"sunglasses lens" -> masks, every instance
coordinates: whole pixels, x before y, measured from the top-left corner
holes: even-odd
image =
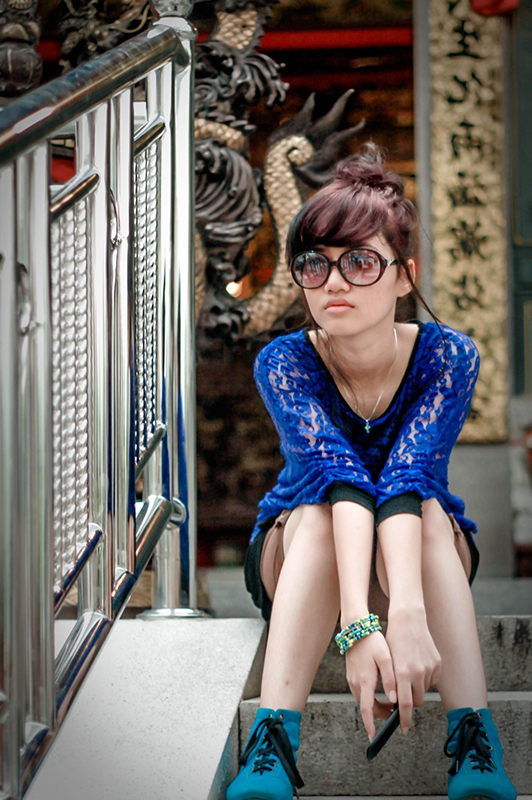
[[[307,289],[316,288],[323,285],[326,281],[329,273],[329,267],[328,260],[319,253],[309,252],[298,254],[292,261],[292,273],[296,282],[300,286]]]
[[[379,279],[381,272],[381,262],[375,253],[353,250],[344,253],[341,257],[339,262],[343,273],[348,282],[355,285],[365,285],[374,283]]]

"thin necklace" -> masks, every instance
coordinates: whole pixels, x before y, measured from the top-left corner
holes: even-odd
[[[385,390],[398,354],[398,345],[397,332],[394,325],[394,329],[395,350],[393,359],[390,366],[383,386],[376,402],[370,414],[367,418],[363,415],[359,409],[353,392],[346,382],[342,379],[342,383],[348,395],[350,396],[354,409],[359,417],[363,419],[365,423],[364,427],[366,432],[369,433],[371,429],[370,422],[381,400]],[[332,356],[332,346],[329,341],[329,351]]]

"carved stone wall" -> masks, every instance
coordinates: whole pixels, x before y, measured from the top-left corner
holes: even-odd
[[[508,363],[507,346],[507,269],[504,200],[502,96],[502,63],[501,22],[499,18],[479,16],[471,11],[469,0],[430,0],[432,103],[432,193],[434,262],[433,267],[434,304],[437,313],[447,323],[473,337],[481,352],[480,374],[470,414],[460,440],[470,442],[501,441],[507,437]]]

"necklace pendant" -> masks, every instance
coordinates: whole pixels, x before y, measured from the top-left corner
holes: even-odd
[[[366,420],[365,429],[367,433],[369,433],[371,429],[370,427],[369,420]]]

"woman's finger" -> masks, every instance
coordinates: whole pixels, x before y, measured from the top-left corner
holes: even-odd
[[[415,707],[419,707],[423,705],[425,697],[425,679],[426,673],[422,673],[412,679],[412,694],[413,704]]]
[[[410,727],[412,720],[413,701],[412,694],[412,689],[410,681],[398,679],[398,697],[401,733],[406,734]]]
[[[374,702],[374,691],[369,683],[362,683],[361,688],[360,705],[360,709],[363,722],[370,741],[375,737],[376,731],[373,714]]]
[[[381,678],[383,689],[389,701],[393,704],[397,701],[397,692],[395,675],[393,667],[393,662],[390,656],[387,658],[381,658],[377,664]]]

